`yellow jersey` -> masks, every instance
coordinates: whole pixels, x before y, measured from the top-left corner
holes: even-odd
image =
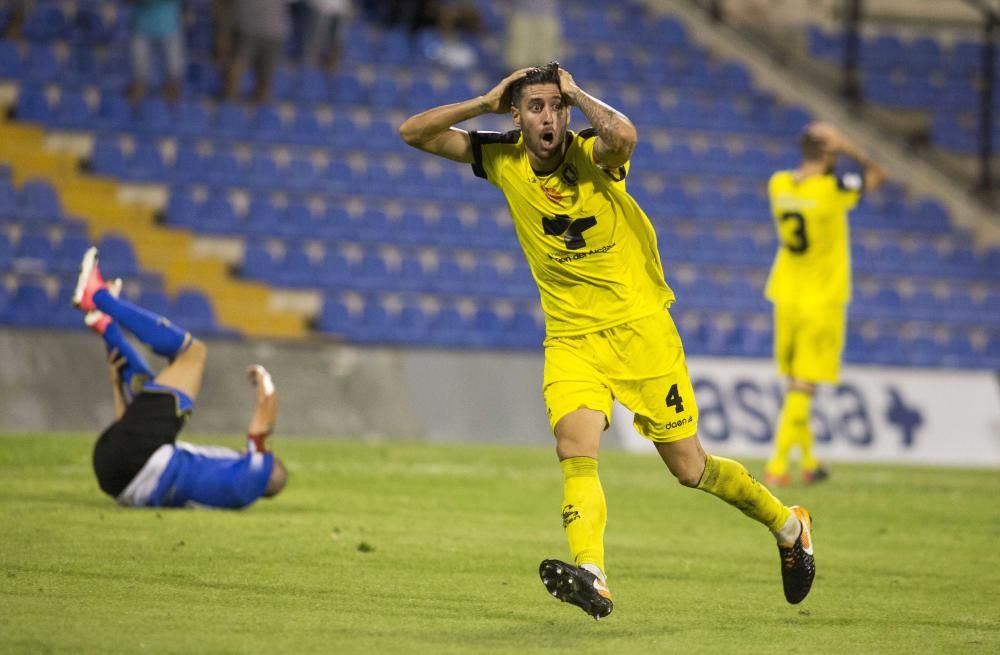
[[[767,285],[766,295],[773,303],[806,306],[848,304],[851,294],[851,267],[849,237],[848,212],[856,206],[863,190],[863,178],[856,173],[819,175],[796,181],[795,171],[778,171],[771,177],[768,189],[772,214],[780,243]]]
[[[474,157],[473,172],[501,189],[506,198],[518,238],[537,285],[549,336],[574,336],[606,329],[659,312],[674,300],[674,294],[665,282],[654,230],[649,219],[624,187],[629,165],[607,171],[595,162],[593,152],[596,134],[592,128],[576,134],[567,131],[568,148],[560,165],[551,174],[539,175],[532,170],[519,129],[506,133],[470,131]]]

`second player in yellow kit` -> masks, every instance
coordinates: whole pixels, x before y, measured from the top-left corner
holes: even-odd
[[[785,401],[775,438],[774,452],[766,467],[765,479],[768,484],[787,485],[790,452],[797,447],[801,452],[800,466],[805,482],[824,480],[828,474],[812,454],[812,433],[809,424],[811,402],[817,383],[836,383],[839,379],[846,329],[846,311],[852,289],[848,212],[856,206],[863,191],[877,187],[884,179],[884,172],[872,163],[833,126],[819,123],[809,127],[799,140],[804,160],[798,169],[774,173],[769,182],[768,192],[779,245],[765,293],[774,306],[774,355],[778,371],[789,380]],[[865,169],[863,174],[834,172],[837,154],[842,152],[861,162]]]
[[[546,321],[544,394],[564,479],[562,518],[574,563],[546,559],[538,569],[546,589],[558,599],[578,606],[596,619],[609,615],[614,607],[607,584],[603,535],[608,511],[598,474],[597,458],[601,434],[607,427],[614,398],[636,412],[636,427],[650,440],[673,475],[683,484],[714,494],[769,528],[778,541],[784,590],[788,602],[799,603],[809,591],[815,571],[808,513],[800,507],[786,508],[737,461],[706,455],[697,437],[698,412],[679,335],[667,311],[675,296],[665,283],[652,224],[626,190],[630,156],[636,142],[636,129],[624,115],[582,91],[569,73],[555,64],[514,72],[484,96],[431,109],[406,120],[399,131],[409,145],[452,160],[472,164],[474,173],[500,188],[506,198],[521,245],[538,286]],[[466,131],[453,126],[483,113],[509,111],[517,130],[505,133]],[[577,134],[567,129],[571,104],[581,110],[593,126]]]

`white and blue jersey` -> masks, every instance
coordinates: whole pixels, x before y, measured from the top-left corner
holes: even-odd
[[[274,464],[274,455],[270,453],[242,453],[223,447],[197,446],[184,442],[161,445],[122,492],[115,499],[123,505],[138,507],[189,507],[198,506],[231,509],[238,509],[250,505],[265,493]]]

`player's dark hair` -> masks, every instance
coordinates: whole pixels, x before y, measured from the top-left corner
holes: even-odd
[[[808,161],[817,161],[822,160],[826,151],[825,142],[806,131],[801,134],[799,141],[800,150],[804,159]]]
[[[560,79],[559,74],[559,65],[558,61],[553,61],[543,66],[535,67],[528,70],[524,77],[510,84],[511,102],[512,106],[517,106],[519,102],[523,88],[530,85],[553,83],[559,86]]]

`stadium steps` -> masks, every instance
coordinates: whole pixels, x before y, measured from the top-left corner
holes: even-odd
[[[248,336],[297,339],[306,336],[308,316],[295,312],[269,310],[270,290],[266,285],[231,280],[225,261],[213,259],[196,259],[190,256],[193,237],[187,232],[161,229],[154,223],[152,210],[144,207],[123,204],[117,200],[118,187],[114,181],[78,174],[78,156],[67,154],[46,152],[44,129],[0,121],[0,159],[10,163],[17,183],[32,177],[46,178],[57,188],[65,213],[85,219],[91,238],[95,240],[108,233],[118,233],[130,238],[142,267],[162,274],[167,291],[174,293],[184,287],[198,288],[210,296],[219,322]]]

